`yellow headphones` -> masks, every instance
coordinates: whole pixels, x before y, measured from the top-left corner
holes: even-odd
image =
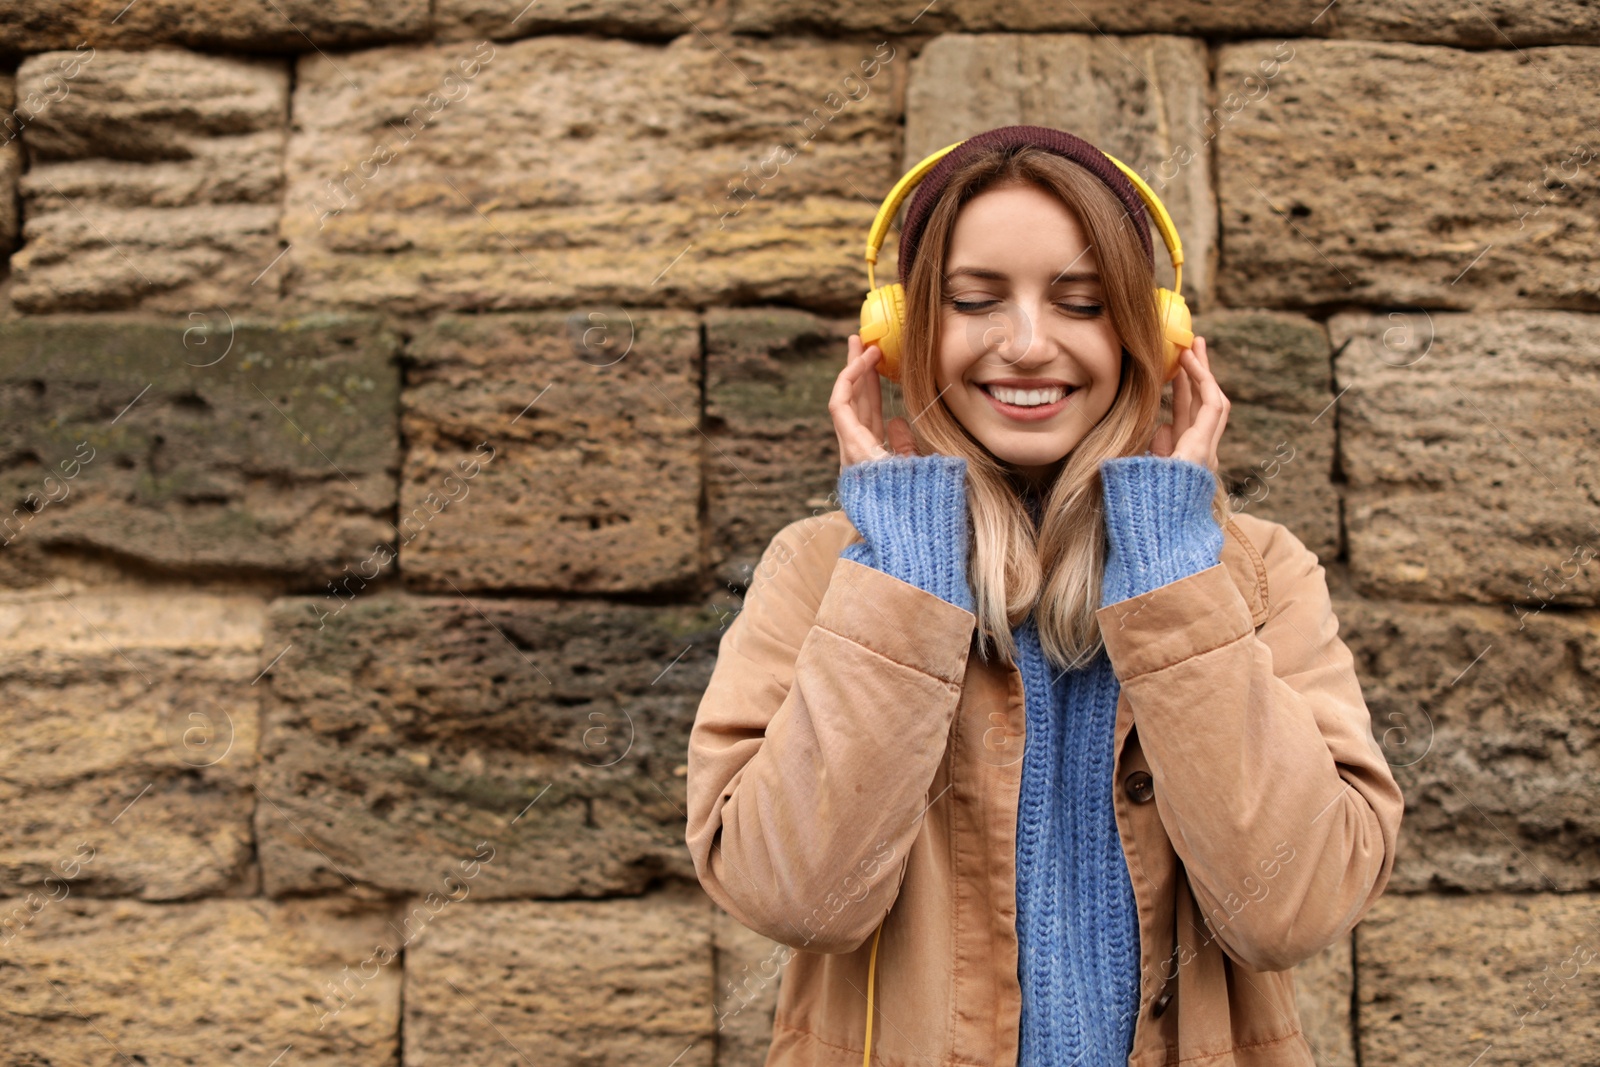
[[[905,318],[905,296],[903,286],[898,282],[877,288],[873,272],[881,245],[902,202],[941,158],[965,142],[956,142],[927,156],[900,179],[880,207],[869,232],[865,251],[869,291],[862,305],[860,336],[864,347],[877,343],[882,354],[878,372],[890,380],[899,381]],[[1164,339],[1164,383],[1177,375],[1180,352],[1193,344],[1192,315],[1181,293],[1182,247],[1177,231],[1163,203],[1137,173],[1109,154],[1105,156],[1128,177],[1153,216],[1171,258],[1176,278],[1172,289],[1156,288],[1158,319]]]

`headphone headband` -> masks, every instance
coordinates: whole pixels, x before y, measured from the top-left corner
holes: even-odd
[[[966,142],[962,140],[948,145],[927,156],[899,179],[879,208],[868,234],[865,252],[870,290],[875,287],[875,265],[890,224],[904,201],[940,160]],[[1183,256],[1181,241],[1174,223],[1161,200],[1138,174],[1118,159],[1100,149],[1102,154],[1128,178],[1151,214],[1170,256],[1175,272],[1174,291],[1180,291]]]
[[[946,146],[927,156],[898,180],[880,207],[869,231],[865,254],[869,269],[869,282],[872,267],[877,261],[878,254],[891,222],[904,200],[942,158],[965,142],[959,141]]]

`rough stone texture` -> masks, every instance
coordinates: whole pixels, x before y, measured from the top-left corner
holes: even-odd
[[[174,906],[67,898],[33,911],[25,899],[0,900],[0,915],[32,914],[5,949],[6,965],[0,968],[0,994],[7,1006],[0,1030],[9,1063],[107,1066],[135,1063],[193,1065],[228,1063],[268,1064],[293,1046],[283,1062],[380,1067],[397,1061],[400,979],[397,965],[379,969],[367,980],[343,969],[361,967],[388,928],[385,912],[340,901],[206,901]],[[323,989],[336,980],[353,995],[324,1026]]]
[[[713,903],[711,931],[715,954],[715,1015],[718,1044],[717,1059],[718,1067],[764,1067],[772,1036],[772,1028],[781,976],[796,950],[751,931]]]
[[[1232,496],[1232,509],[1283,523],[1327,564],[1339,553],[1339,502],[1332,480],[1336,427],[1329,344],[1323,326],[1302,317],[1270,311],[1228,311],[1196,317],[1196,332],[1206,340],[1211,368],[1232,405],[1219,453],[1219,470]]]
[[[265,605],[255,597],[50,591],[0,597],[0,683],[8,697],[0,706],[0,730],[8,740],[0,753],[0,819],[9,829],[0,844],[0,895],[20,895],[67,878],[74,895],[131,895],[154,901],[255,889],[250,823],[258,728],[258,692],[249,686],[257,673]],[[80,870],[62,867],[86,843]]]
[[[21,130],[31,165],[21,179],[24,247],[12,257],[14,306],[26,313],[133,308],[182,313],[268,304],[276,299],[282,264],[267,271],[280,252],[277,236],[282,194],[289,69],[283,60],[225,58],[167,49],[121,53],[102,48],[91,53],[51,52],[27,57],[17,71],[17,96],[27,101],[34,93],[48,102]]]
[[[5,21],[0,24],[0,53],[28,53],[56,49],[72,49],[84,42],[95,48],[143,49],[170,43],[214,51],[300,51],[320,47],[346,47],[419,36],[429,32],[429,0],[203,0],[139,0],[131,5],[125,0],[7,0]]]
[[[502,43],[374,49],[340,57],[338,71],[322,56],[303,57],[298,65],[283,234],[295,242],[292,293],[307,302],[390,306],[412,312],[604,303],[696,305],[767,300],[843,310],[859,307],[862,285],[858,247],[877,207],[869,195],[893,182],[904,52],[883,44],[780,42],[730,40],[715,47],[687,32],[663,47],[565,36]],[[861,63],[878,64],[864,81]]]
[[[1339,595],[1334,602],[1342,637],[1351,648],[1378,739],[1407,803],[1389,892],[1600,890],[1600,750],[1600,630],[1595,615],[1552,609],[1520,619],[1510,609],[1352,600]]]
[[[1520,0],[1478,0],[1462,6],[1449,0],[1343,0],[1330,14],[1338,37],[1395,39],[1503,49],[1515,46],[1600,42],[1600,10],[1586,0],[1540,0],[1535,4]]]
[[[677,0],[667,6],[647,0],[541,0],[535,5],[526,0],[435,0],[434,13],[437,35],[442,39],[509,39],[538,33],[587,31],[611,35],[668,38],[687,33],[710,32],[722,27],[713,0]]]
[[[1206,47],[1201,40],[1158,36],[1112,38],[1104,35],[1026,35],[1000,34],[943,36],[931,41],[913,63],[906,108],[905,172],[933,151],[987,129],[1012,124],[1044,125],[1070,131],[1101,147],[1144,177],[1171,214],[1185,253],[1183,292],[1194,310],[1210,307],[1216,247],[1216,205],[1211,183],[1211,156],[1205,92],[1208,78]],[[1171,287],[1174,272],[1151,215],[1158,283]]]
[[[1362,594],[1434,600],[1515,600],[1536,609],[1541,603],[1594,604],[1600,597],[1600,566],[1587,564],[1600,552],[1600,528],[1594,521],[1600,486],[1592,460],[1600,440],[1600,356],[1593,342],[1594,317],[1567,312],[1417,313],[1344,313],[1329,321],[1333,342],[1352,341],[1335,363],[1341,390],[1341,465],[1349,481],[1346,517],[1353,579]]]
[[[109,555],[129,566],[187,579],[247,580],[262,575],[326,580],[395,538],[391,516],[399,465],[397,336],[375,319],[329,315],[270,323],[231,318],[220,310],[184,322],[122,317],[22,319],[0,331],[0,493],[12,511],[0,524],[0,538],[9,539],[0,558],[0,584],[42,587],[61,555]]]
[[[741,310],[711,309],[706,313],[706,422],[710,445],[706,454],[706,485],[714,564],[721,583],[743,589],[759,556],[779,529],[797,519],[838,507],[833,497],[839,470],[837,439],[826,407],[834,381],[843,365],[849,335],[859,330],[859,320],[825,320],[790,308]],[[889,389],[884,398],[893,413]]]
[[[274,803],[258,805],[256,828],[265,888],[271,895],[310,890],[436,891],[441,877],[487,840],[500,856],[476,878],[475,899],[637,893],[659,876],[694,877],[683,839],[684,782],[679,775],[690,726],[712,664],[715,634],[711,618],[692,607],[647,608],[604,603],[413,598],[365,594],[330,616],[311,598],[284,598],[273,605],[266,650],[294,647],[273,667],[271,697],[264,708],[261,785]]]
[[[1591,49],[1570,47],[1474,52],[1412,44],[1296,40],[1268,95],[1242,108],[1221,128],[1217,148],[1224,254],[1219,280],[1220,299],[1233,306],[1306,307],[1348,303],[1456,308],[1539,307],[1600,310],[1600,278],[1592,257],[1600,225],[1600,149],[1593,132],[1600,115],[1600,68]],[[1262,47],[1253,43],[1222,46],[1217,53],[1217,85],[1238,84],[1256,66]]]
[[[898,0],[866,5],[837,4],[823,0],[741,0],[733,6],[731,25],[734,30],[754,32],[793,31],[853,32],[878,31],[898,34],[967,31],[1033,32],[1056,30],[1116,33],[1152,32],[1218,36],[1282,34],[1311,35],[1332,31],[1331,19],[1317,17],[1326,9],[1326,0],[1289,0],[1280,4],[1259,0],[1216,3],[1205,0],[1185,0],[1145,5],[1098,0],[1060,4],[1045,0],[982,0],[975,2],[929,4],[926,0]]]
[[[15,248],[19,234],[19,221],[16,199],[16,189],[22,165],[21,145],[19,139],[21,121],[16,112],[15,79],[7,74],[0,77],[0,140],[0,256],[6,256]]]
[[[446,593],[464,590],[644,591],[682,586],[699,575],[702,436],[699,427],[699,323],[693,313],[628,309],[582,310],[565,313],[440,317],[424,328],[411,347],[403,422],[408,448],[401,494],[401,560],[410,588]],[[475,455],[481,460],[479,473],[464,480]]]
[[[470,905],[427,929],[407,954],[404,1063],[409,1067],[546,1062],[615,1064],[619,1067],[710,1067],[717,1046],[709,1006],[712,996],[710,903],[698,889],[677,888],[638,899],[597,902],[528,902]]]
[[[1362,1062],[1406,1067],[1441,1064],[1520,1065],[1533,1063],[1592,1065],[1600,1042],[1600,987],[1595,973],[1600,964],[1600,936],[1594,920],[1600,901],[1594,894],[1485,895],[1458,897],[1382,897],[1356,930],[1356,953],[1361,969],[1358,1012]]]
[[[1347,935],[1294,968],[1297,1012],[1305,1035],[1313,1050],[1316,1067],[1356,1067],[1352,1026],[1353,963],[1351,938]]]

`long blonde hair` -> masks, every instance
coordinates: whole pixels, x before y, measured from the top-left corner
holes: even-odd
[[[906,319],[903,346],[902,396],[921,452],[963,456],[968,460],[967,495],[971,525],[969,577],[975,600],[980,654],[1013,661],[1016,651],[1011,631],[1033,612],[1045,655],[1062,667],[1082,667],[1104,647],[1097,618],[1106,549],[1099,463],[1107,458],[1144,454],[1162,412],[1161,345],[1153,272],[1122,202],[1093,174],[1071,161],[1037,147],[1015,146],[980,151],[952,172],[926,223],[906,286]],[[1014,184],[1031,184],[1056,195],[1078,219],[1096,252],[1108,315],[1123,348],[1119,388],[1110,410],[1070,452],[1046,494],[1038,529],[1024,504],[1021,488],[1005,465],[970,434],[943,404],[934,378],[941,339],[942,286],[949,243],[959,209],[981,191]],[[1211,508],[1220,525],[1227,521],[1227,494],[1220,476]]]

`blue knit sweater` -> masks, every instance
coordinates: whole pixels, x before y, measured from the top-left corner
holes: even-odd
[[[1021,1008],[1019,1067],[1126,1065],[1140,1000],[1139,933],[1135,902],[1112,806],[1115,712],[1120,686],[1104,651],[1078,670],[1064,670],[1046,659],[1031,615],[1014,632],[1025,693],[1026,729],[1018,818],[1016,874]],[[936,455],[887,458],[849,466],[840,475],[839,493],[845,512],[865,540],[847,546],[842,555],[906,581],[970,611],[974,604],[967,578],[968,530],[964,458]],[[1216,480],[1206,467],[1184,460],[1149,455],[1108,460],[1101,464],[1108,548],[1102,583],[1102,607],[1136,596],[1218,564],[1223,535],[1209,508]]]

